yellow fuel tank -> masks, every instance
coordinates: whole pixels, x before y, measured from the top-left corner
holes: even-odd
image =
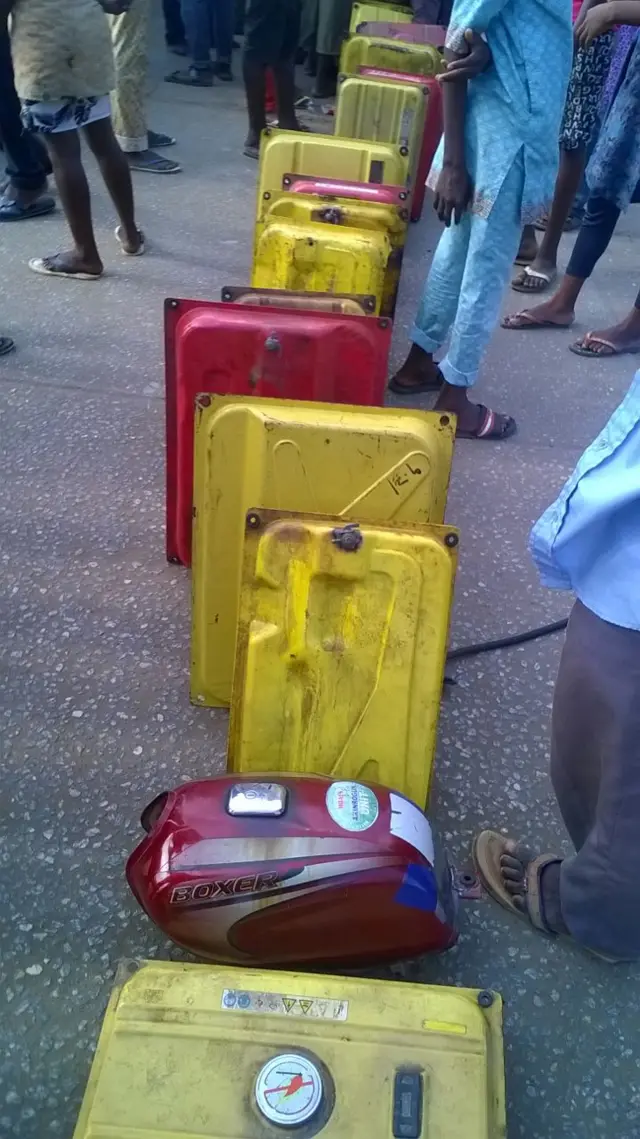
[[[336,134],[354,138],[388,143],[397,147],[406,164],[404,180],[407,185],[414,186],[417,165],[423,141],[428,94],[427,87],[390,81],[381,81],[364,77],[343,75],[339,77],[336,113]]]
[[[410,43],[389,39],[355,34],[348,37],[344,42],[341,53],[339,69],[342,74],[356,75],[360,67],[371,67],[428,77],[440,74],[444,69],[443,57],[435,45]]]
[[[265,1139],[289,1132],[324,1139],[395,1139],[504,1139],[506,1125],[501,997],[493,992],[366,979],[152,961],[121,964],[103,1024],[73,1139]]]
[[[397,148],[388,144],[338,137],[332,134],[315,134],[269,128],[262,135],[258,179],[258,216],[266,192],[282,191],[283,177],[289,173],[315,177],[325,177],[337,180],[398,186],[402,185],[405,163]]]
[[[235,675],[229,733],[228,770],[249,773],[264,770],[322,774],[336,779],[379,782],[401,792],[422,807],[426,806],[435,751],[456,560],[457,534],[451,527],[384,527],[374,523],[351,523],[256,509],[248,513]]]
[[[256,240],[251,282],[253,287],[282,289],[294,292],[335,292],[341,294],[370,294],[376,297],[375,313],[380,315],[392,251],[390,239],[384,231],[364,230],[324,224],[297,224],[276,218],[264,226]]]
[[[408,222],[408,209],[390,204],[361,201],[357,199],[299,194],[284,191],[279,193],[267,193],[256,227],[254,253],[266,225],[276,220],[284,220],[307,226],[313,224],[330,224],[343,227],[386,234],[390,241],[391,249],[386,268],[380,312],[384,316],[393,316],[394,312]]]
[[[306,402],[204,395],[197,400],[195,418],[193,594],[191,698],[201,705],[227,705],[231,700],[246,515],[252,506],[337,515],[347,520],[422,523],[443,521],[455,433],[455,417],[414,410],[354,407]]]
[[[414,14],[412,7],[391,4],[359,3],[355,2],[351,10],[350,30],[353,34],[362,23],[378,22],[409,23],[413,22]]]

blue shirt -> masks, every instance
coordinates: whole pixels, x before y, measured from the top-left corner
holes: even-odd
[[[522,221],[534,221],[553,196],[559,156],[558,139],[573,55],[572,0],[455,0],[447,37],[447,46],[453,51],[463,51],[465,29],[484,33],[492,54],[492,62],[486,71],[468,83],[465,122],[465,142],[467,166],[474,188],[473,212],[485,217],[489,216],[504,181],[518,155],[523,151],[525,174],[524,190],[520,206]],[[429,179],[429,185],[433,188],[442,164],[443,146],[441,142]]]
[[[587,608],[606,621],[628,629],[640,630],[640,370],[622,403],[616,410],[599,436],[584,453],[556,502],[545,512],[532,531],[531,551],[544,584],[553,588],[573,591]]]

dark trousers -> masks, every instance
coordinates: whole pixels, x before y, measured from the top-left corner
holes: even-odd
[[[585,947],[617,958],[640,959],[640,876],[638,872],[640,849],[640,632],[619,627],[602,620],[578,601],[572,610],[554,694],[552,725],[551,776],[558,803],[576,853],[562,862],[560,872],[560,901],[562,917],[574,939]]]
[[[584,281],[590,276],[598,261],[608,247],[621,212],[618,206],[604,198],[592,196],[588,198],[580,229],[566,270],[567,275]],[[635,301],[635,308],[640,308],[640,292]],[[634,203],[639,199],[638,188],[633,197]]]
[[[163,10],[165,26],[165,37],[167,44],[172,45],[183,44],[185,41],[185,30],[181,12],[180,0],[163,0]]]
[[[15,188],[28,191],[37,191],[44,188],[47,176],[51,173],[51,167],[44,148],[38,139],[24,130],[20,115],[20,104],[15,88],[9,34],[5,27],[0,32],[0,141],[4,150],[6,165],[6,173]]]
[[[193,65],[199,70],[208,70],[211,66],[210,49],[215,47],[218,62],[230,62],[232,54],[233,33],[235,18],[235,9],[233,0],[182,0],[182,13],[186,34],[186,38]]]

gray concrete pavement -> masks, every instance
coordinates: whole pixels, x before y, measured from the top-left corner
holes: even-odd
[[[0,361],[0,666],[1,832],[0,1023],[0,1135],[20,1139],[68,1138],[72,1131],[115,965],[121,956],[179,956],[138,911],[124,883],[123,862],[136,838],[139,807],[166,785],[222,770],[226,715],[190,707],[188,700],[189,580],[184,570],[165,564],[163,546],[162,301],[166,295],[218,297],[221,285],[248,281],[256,167],[240,153],[245,125],[240,84],[195,92],[164,85],[159,78],[171,63],[159,49],[155,56],[151,125],[177,135],[185,172],[178,177],[135,176],[140,221],[148,236],[149,256],[129,262],[117,254],[111,210],[90,158],[97,230],[109,275],[92,285],[43,279],[28,272],[27,259],[65,246],[62,216],[1,228],[0,329],[18,340],[17,355]],[[636,1139],[640,1132],[640,999],[635,969],[609,969],[562,945],[546,942],[486,902],[465,905],[460,945],[445,958],[414,963],[404,972],[420,980],[498,988],[504,996],[510,1139]],[[452,641],[458,644],[519,630],[567,614],[570,599],[540,589],[527,554],[527,531],[624,391],[633,372],[633,360],[584,361],[568,353],[569,332],[497,333],[484,368],[481,396],[519,419],[519,437],[505,445],[470,443],[458,446],[448,516],[463,532]],[[443,709],[433,817],[457,860],[466,859],[472,834],[483,824],[503,827],[547,849],[566,845],[547,774],[547,725],[560,644],[559,638],[463,663]],[[628,309],[637,287],[638,218],[630,211],[587,292],[578,327],[605,324]],[[430,217],[411,233],[394,342],[394,359],[400,359],[435,229]]]

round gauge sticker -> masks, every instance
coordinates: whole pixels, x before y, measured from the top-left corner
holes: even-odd
[[[279,1055],[266,1063],[257,1077],[255,1092],[256,1102],[262,1114],[270,1121],[285,1127],[292,1127],[307,1122],[315,1113],[323,1100],[323,1086],[320,1071],[312,1061],[303,1055],[293,1053]]]
[[[336,782],[329,787],[326,794],[326,806],[331,817],[337,825],[350,832],[359,832],[364,831],[373,825],[378,817],[379,809],[378,802],[374,792],[370,788],[355,782]]]

